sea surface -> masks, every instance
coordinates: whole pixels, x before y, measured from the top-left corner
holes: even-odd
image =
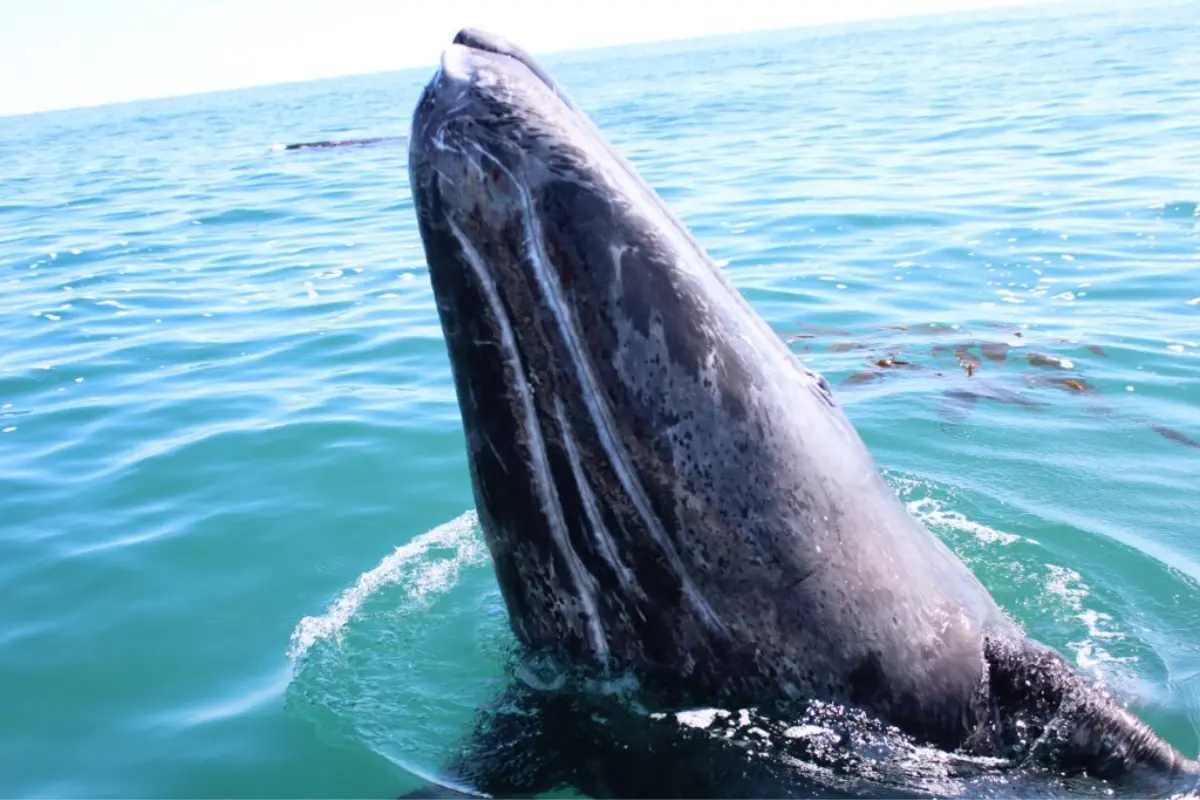
[[[415,774],[436,771],[495,687],[512,636],[475,519],[456,400],[410,201],[404,144],[281,152],[271,144],[406,133],[413,105],[432,67],[398,73],[0,119],[0,796],[172,797],[389,797],[419,785]],[[739,289],[808,364],[825,373],[896,493],[971,566],[1015,620],[1112,686],[1160,733],[1189,756],[1200,746],[1200,9],[1197,3],[1070,4],[547,56],[546,66],[684,220]]]

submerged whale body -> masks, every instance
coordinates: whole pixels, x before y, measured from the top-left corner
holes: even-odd
[[[964,563],[910,514],[889,488],[824,378],[801,363],[725,278],[682,224],[541,67],[516,45],[482,31],[460,31],[416,105],[410,138],[410,177],[414,206],[454,377],[478,513],[514,634],[523,649],[600,679],[632,675],[644,707],[798,708],[815,702],[857,711],[941,751],[1123,782],[1139,791],[1175,791],[1196,785],[1200,769],[1049,648],[1030,639],[1005,614]],[[450,773],[483,793],[527,794],[570,783],[594,796],[800,795],[825,792],[794,765],[749,769],[750,752],[655,726],[661,717],[626,718],[619,733],[597,734],[594,718],[621,713],[517,685],[487,719]],[[532,717],[511,710],[535,706],[541,716],[528,748],[570,754],[533,766],[511,741]]]
[[[403,136],[383,136],[381,137],[357,138],[341,140],[325,140],[274,145],[272,149],[286,151],[312,149],[326,149],[346,147],[359,147],[380,144],[405,141]]]

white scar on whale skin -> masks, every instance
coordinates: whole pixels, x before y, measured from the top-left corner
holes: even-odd
[[[574,479],[579,490],[585,513],[591,526],[594,539],[602,556],[607,560],[625,589],[644,597],[644,593],[629,568],[620,558],[611,535],[605,526],[593,491],[586,479],[574,438],[574,433],[566,418],[560,397],[555,397],[555,414],[558,421],[563,442],[567,450],[568,459]]]
[[[527,188],[503,163],[480,148],[478,152],[509,178],[519,194],[523,205],[527,252],[544,300],[571,354],[568,362],[577,366],[577,377],[583,390],[581,394],[592,419],[600,441],[621,484],[634,506],[646,530],[655,541],[680,579],[686,597],[713,629],[721,630],[724,626],[707,601],[697,589],[681,557],[653,512],[644,489],[628,465],[628,461],[613,434],[614,424],[611,409],[600,399],[604,397],[585,351],[581,345],[571,313],[561,296],[561,287],[552,279],[542,247],[543,239],[538,216]]]
[[[482,259],[458,226],[448,220],[451,233],[457,239],[466,260],[480,285],[486,300],[499,328],[502,348],[514,376],[515,388],[523,409],[525,429],[529,439],[529,447],[537,496],[556,544],[567,566],[588,620],[589,633],[595,653],[604,663],[608,661],[609,649],[602,629],[596,601],[594,579],[584,566],[577,553],[571,545],[556,488],[550,474],[547,453],[528,384],[519,357],[514,334],[493,279]]]

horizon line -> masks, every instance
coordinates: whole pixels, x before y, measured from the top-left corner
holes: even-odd
[[[531,49],[530,54],[538,57],[568,54],[594,53],[633,47],[650,47],[671,43],[685,44],[733,37],[825,28],[854,27],[916,19],[975,15],[1009,9],[1069,5],[1093,5],[1089,0],[994,0],[986,5],[972,8],[932,11],[903,12],[866,18],[814,22],[778,27],[754,27],[739,31],[631,41],[594,45]],[[386,75],[435,67],[439,56],[429,61],[379,70],[357,71],[321,76],[165,94],[8,113],[0,112],[0,120],[11,120],[20,118],[171,100],[287,86],[298,86],[342,79]]]

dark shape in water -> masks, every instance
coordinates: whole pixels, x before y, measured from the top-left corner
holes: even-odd
[[[1200,442],[1180,432],[1165,426],[1159,425],[1150,425],[1149,427],[1157,433],[1169,440],[1194,448],[1200,448]]]
[[[964,418],[968,410],[974,406],[977,401],[982,399],[1025,408],[1031,410],[1040,410],[1044,405],[1025,397],[1019,393],[1002,387],[994,386],[981,386],[976,389],[959,388],[947,390],[942,394],[947,401],[946,406],[961,412],[959,416],[950,418],[960,419]]]
[[[965,389],[953,389],[943,392],[944,402],[940,413],[946,419],[957,422],[965,419],[981,395],[971,390]]]
[[[859,385],[872,382],[882,378],[882,373],[871,371],[863,371],[851,375],[841,382],[845,386],[854,385]]]
[[[406,136],[385,136],[383,137],[376,137],[340,140],[327,140],[287,144],[281,149],[286,150],[317,149],[363,146],[393,142],[400,142],[408,140]]]
[[[1027,353],[1026,358],[1032,366],[1055,368],[1056,369],[1068,369],[1073,368],[1074,364],[1069,360],[1056,356],[1037,353]]]
[[[985,342],[980,345],[982,354],[987,358],[992,361],[1000,362],[1005,360],[1010,349],[1009,344],[1002,342]]]

